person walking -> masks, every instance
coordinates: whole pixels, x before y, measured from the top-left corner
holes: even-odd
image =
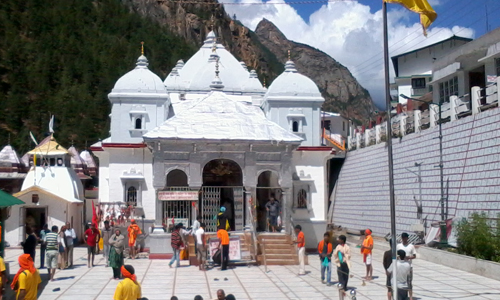
[[[199,270],[205,271],[206,252],[205,239],[205,230],[204,230],[206,226],[205,223],[201,223],[199,228],[196,230],[195,235],[196,244],[197,250],[197,257],[199,265]]]
[[[67,252],[66,250],[67,248],[65,232],[66,231],[66,227],[64,224],[58,234],[58,239],[59,245],[58,252],[59,250],[58,261],[59,269],[63,270],[66,268],[67,254],[66,256]]]
[[[325,281],[325,270],[326,272],[326,282],[329,287],[331,284],[331,269],[330,267],[333,250],[332,244],[329,242],[330,236],[327,231],[324,235],[324,239],[318,243],[318,251],[320,260],[321,272],[321,280],[324,285]]]
[[[407,280],[411,269],[410,265],[406,259],[406,254],[404,250],[398,250],[397,253],[399,259],[396,262],[396,266],[392,263],[388,269],[388,273],[392,274],[396,267],[396,280],[397,291],[396,300],[408,300],[408,287]]]
[[[182,239],[180,233],[180,229],[184,226],[182,225],[184,224],[180,223],[176,225],[174,230],[171,235],[171,245],[174,252],[173,256],[169,264],[169,267],[172,268],[172,264],[176,261],[177,261],[176,267],[180,267],[180,250],[183,245]]]
[[[26,234],[27,236],[25,241],[21,243],[23,248],[23,253],[27,254],[31,254],[30,255],[33,261],[35,261],[35,256],[37,243],[37,239],[35,235],[34,236],[33,228],[27,224],[26,229]]]
[[[114,233],[108,240],[108,245],[110,246],[109,253],[109,265],[113,271],[113,277],[116,281],[120,279],[121,268],[124,263],[124,258],[123,254],[125,245],[125,239],[124,235],[122,235],[120,230],[116,229]]]
[[[387,298],[388,300],[392,300],[392,294],[391,275],[388,271],[389,268],[392,263],[392,239],[389,240],[390,249],[384,252],[383,261],[383,266],[385,270],[386,274],[386,286],[388,291],[387,292]]]
[[[88,268],[90,268],[94,266],[94,262],[96,249],[96,246],[100,238],[99,232],[96,228],[96,226],[93,222],[90,226],[90,228],[85,231],[85,239],[87,244],[88,260]]]
[[[372,264],[372,256],[373,244],[374,246],[372,235],[371,237],[372,232],[370,229],[366,229],[365,232],[365,238],[362,244],[361,249],[361,254],[363,254],[363,262],[365,263],[366,267],[366,276],[362,278],[369,281],[372,280],[373,269]]]
[[[337,240],[338,244],[335,250],[333,255],[337,269],[338,280],[342,287],[344,291],[347,291],[347,286],[349,277],[350,267],[351,269],[350,262],[351,254],[350,247],[346,243],[346,235],[340,235]]]
[[[50,233],[51,232],[48,228],[48,224],[44,224],[42,229],[40,232],[40,269],[44,268],[45,264],[45,258],[46,248],[47,246],[45,240],[46,234]]]
[[[275,233],[278,225],[278,216],[280,215],[281,211],[280,202],[275,199],[275,195],[271,193],[270,199],[266,204],[266,208],[269,218],[270,226],[269,230]]]
[[[299,265],[299,271],[298,275],[305,275],[305,238],[304,234],[300,225],[296,225],[294,229],[297,236],[297,237],[296,241],[292,242],[292,246],[294,243],[297,244],[298,251]]]
[[[413,300],[412,286],[413,272],[412,262],[416,257],[416,250],[413,244],[409,242],[409,234],[405,232],[404,231],[401,235],[402,243],[398,243],[396,250],[404,250],[406,255],[405,256],[406,261],[407,261],[410,266],[410,271],[408,275],[407,281],[409,300]]]
[[[198,250],[196,249],[198,248],[197,245],[196,232],[200,227],[202,219],[201,215],[198,215],[196,219],[193,223],[191,231],[191,235],[193,235],[195,243],[195,252],[197,255]]]
[[[136,258],[136,248],[137,236],[141,234],[142,234],[140,227],[137,225],[135,220],[131,218],[131,223],[128,228],[127,230],[129,239],[128,243],[129,247],[129,258],[134,259]]]
[[[222,271],[227,270],[228,263],[229,259],[229,237],[228,232],[224,229],[219,229],[217,232],[217,236],[219,239],[219,246],[221,250],[221,269]]]
[[[141,287],[137,279],[133,266],[129,265],[125,265],[121,267],[121,272],[124,278],[117,286],[113,298],[115,300],[137,300],[141,298]]]
[[[107,219],[105,222],[104,220],[104,226],[101,230],[102,237],[103,243],[103,256],[105,259],[105,267],[109,267],[110,244],[109,241],[113,233],[113,228],[110,227],[110,223]]]
[[[41,278],[37,269],[35,268],[34,263],[30,255],[31,254],[22,254],[18,259],[19,265],[20,267],[15,276],[11,284],[12,290],[16,291],[16,300],[37,300],[38,287],[41,282]]]
[[[51,229],[52,231],[46,234],[44,240],[45,245],[46,243],[46,260],[48,272],[49,273],[50,281],[54,281],[54,277],[56,270],[58,266],[58,260],[59,250],[60,246],[63,246],[62,242],[58,234],[58,226],[52,226]]]
[[[75,231],[71,226],[70,222],[66,222],[65,238],[66,250],[66,254],[65,252],[66,258],[66,265],[68,268],[73,267],[73,258],[74,240],[76,239],[76,235]]]

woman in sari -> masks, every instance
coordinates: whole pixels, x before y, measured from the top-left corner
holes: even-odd
[[[124,235],[121,235],[121,231],[117,229],[114,234],[110,237],[109,242],[110,247],[109,260],[109,264],[111,268],[112,266],[113,272],[113,278],[116,280],[120,280],[121,270],[122,265],[123,267],[124,261],[123,255],[125,238]]]

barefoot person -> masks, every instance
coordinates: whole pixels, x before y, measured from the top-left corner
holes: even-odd
[[[114,234],[109,238],[108,243],[110,245],[109,258],[109,265],[113,271],[113,277],[116,281],[120,279],[121,268],[124,263],[124,259],[123,255],[125,238],[124,235],[122,235],[120,230],[116,229]]]
[[[58,234],[58,227],[54,225],[51,229],[52,231],[46,234],[44,240],[45,245],[46,243],[46,260],[47,268],[49,273],[50,281],[54,281],[54,277],[58,264],[59,247],[63,246],[64,240],[62,240]]]
[[[16,291],[16,300],[37,300],[38,287],[41,282],[41,279],[38,271],[35,267],[32,259],[30,254],[22,254],[18,259],[20,267],[13,280],[11,286],[12,290]]]
[[[113,298],[115,300],[136,300],[141,298],[141,287],[136,277],[134,268],[130,265],[125,265],[121,267],[121,272],[124,278],[117,286]]]
[[[297,244],[298,251],[299,265],[299,271],[298,275],[305,275],[305,238],[304,234],[300,225],[296,225],[294,229],[297,236],[297,237],[296,241],[292,242],[292,244]]]
[[[197,257],[199,265],[199,270],[200,270],[204,271],[205,269],[206,253],[205,238],[205,230],[206,225],[202,222],[199,227],[196,231],[195,233],[197,252]]]
[[[350,247],[346,243],[346,235],[340,235],[337,240],[338,244],[333,254],[336,266],[337,266],[338,281],[342,286],[344,292],[347,291],[347,286],[349,277],[350,265],[350,260],[351,256]]]
[[[361,248],[361,252],[363,255],[363,262],[365,263],[366,267],[366,276],[363,278],[367,280],[372,280],[373,267],[372,266],[372,258],[373,240],[372,235],[371,237],[372,232],[370,229],[366,229],[365,232],[365,238],[362,244]]]
[[[333,249],[332,244],[329,242],[330,236],[327,231],[324,235],[324,239],[319,242],[318,247],[318,251],[320,259],[321,273],[321,280],[324,285],[325,282],[329,287],[331,284],[331,269],[330,267]],[[326,282],[325,281],[325,271],[326,273]]]
[[[96,249],[96,246],[100,238],[99,232],[96,228],[96,226],[93,222],[90,226],[90,228],[85,231],[85,239],[87,243],[88,257],[88,266],[89,268],[94,266],[94,261]]]
[[[134,219],[132,219],[130,224],[127,230],[129,239],[128,243],[129,247],[129,258],[134,259],[136,258],[136,246],[137,236],[141,234],[142,234],[141,230]]]
[[[410,266],[410,271],[408,275],[407,281],[409,300],[413,300],[412,286],[413,272],[412,261],[417,258],[416,257],[416,250],[413,244],[409,242],[409,234],[405,232],[404,231],[401,235],[402,243],[398,244],[396,250],[404,250],[406,255],[405,258],[408,263]]]

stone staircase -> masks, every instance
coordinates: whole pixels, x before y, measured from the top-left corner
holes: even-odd
[[[290,244],[292,241],[290,236],[286,234],[280,233],[259,233],[257,238],[259,247],[257,259],[257,263],[260,265],[264,265],[265,262],[268,265],[298,265],[298,256],[296,252],[295,246]]]

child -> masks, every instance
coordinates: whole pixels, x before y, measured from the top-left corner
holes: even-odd
[[[327,231],[324,235],[324,240],[321,240],[318,245],[318,252],[320,257],[321,269],[321,278],[323,285],[325,282],[325,269],[327,274],[326,279],[327,285],[331,287],[331,269],[330,267],[331,259],[333,251],[332,245],[329,241],[330,236],[328,232]]]
[[[372,258],[373,240],[372,235],[371,237],[372,232],[370,229],[366,229],[365,232],[365,238],[361,247],[361,252],[363,255],[363,262],[365,263],[366,267],[366,276],[363,278],[367,280],[372,280],[373,267],[372,266]]]

